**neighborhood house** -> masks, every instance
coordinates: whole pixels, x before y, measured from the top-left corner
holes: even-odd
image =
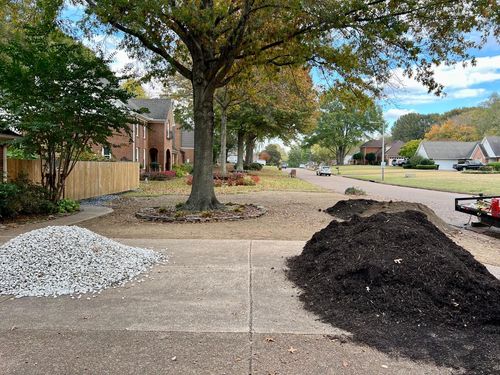
[[[500,161],[500,136],[490,136],[485,138],[480,142],[437,141],[422,141],[417,149],[416,154],[422,157],[434,160],[441,170],[453,170],[453,165],[468,160],[478,160],[485,164],[491,162]]]
[[[362,164],[370,164],[366,159],[366,155],[371,153],[375,154],[376,158],[374,163],[379,165],[382,160],[382,140],[371,140],[360,146],[360,151],[363,156],[362,160],[359,162]],[[395,160],[400,159],[399,152],[404,143],[405,142],[397,140],[390,143],[385,143],[385,161],[388,162],[388,165],[392,165],[392,161]]]
[[[173,102],[169,99],[132,99],[126,104],[133,110],[142,112],[135,114],[135,123],[130,124],[130,137],[124,133],[115,135],[108,140],[113,147],[94,146],[93,151],[101,154],[107,158],[122,161],[133,161],[141,163],[141,169],[164,171],[171,170],[172,166],[176,164],[193,163],[194,157],[194,132],[180,127],[175,124],[173,110]]]

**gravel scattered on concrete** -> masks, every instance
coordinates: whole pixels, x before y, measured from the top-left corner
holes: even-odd
[[[162,256],[154,251],[126,246],[78,226],[51,226],[25,233],[12,239],[0,247],[0,295],[12,295],[16,297],[35,296],[39,297],[80,294],[85,293],[97,293],[110,286],[121,285],[133,279],[162,260]]]
[[[80,200],[80,204],[84,205],[95,206],[106,206],[111,202],[119,198],[120,198],[120,196],[115,194],[110,194],[112,195],[104,195],[96,197]]]

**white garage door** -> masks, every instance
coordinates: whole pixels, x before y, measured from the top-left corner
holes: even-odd
[[[455,164],[459,161],[457,160],[435,160],[435,164],[439,164],[439,170],[453,170],[453,164]]]

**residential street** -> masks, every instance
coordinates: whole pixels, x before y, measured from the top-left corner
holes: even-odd
[[[343,194],[346,188],[354,186],[362,189],[366,192],[368,196],[382,200],[396,200],[420,203],[426,205],[436,212],[437,215],[450,224],[457,226],[462,226],[468,222],[469,218],[467,215],[454,211],[454,198],[466,195],[436,191],[388,185],[338,176],[337,175],[329,177],[325,176],[316,176],[315,171],[297,168],[297,177],[324,188],[339,193]]]

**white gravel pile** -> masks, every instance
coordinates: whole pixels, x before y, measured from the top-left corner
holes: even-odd
[[[105,288],[115,285],[121,285],[147,270],[162,259],[161,255],[154,251],[126,246],[82,228],[75,226],[51,226],[23,234],[0,246],[0,294],[13,295],[17,297],[32,296],[53,296],[69,294],[95,293]]]

